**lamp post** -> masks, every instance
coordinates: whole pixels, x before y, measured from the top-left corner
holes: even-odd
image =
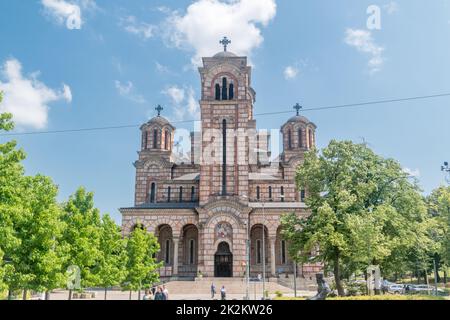
[[[250,280],[250,218],[248,217],[247,221],[244,223],[246,227],[247,238],[246,241],[246,294],[245,298],[246,300],[250,300],[249,292]],[[249,200],[248,196],[244,195],[243,194],[242,198],[246,199],[248,202]]]
[[[262,235],[262,242],[263,252],[262,256],[263,264],[263,279],[262,277],[263,283],[263,299],[264,301],[266,297],[265,294],[265,290],[266,270],[266,258],[265,253],[266,249],[265,242],[265,204],[264,199],[262,203],[263,215]]]
[[[447,174],[446,180],[449,185],[450,183],[450,166],[448,162],[444,162],[443,166],[441,166],[441,171]]]

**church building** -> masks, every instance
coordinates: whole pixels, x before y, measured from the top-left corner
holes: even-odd
[[[304,159],[304,153],[315,146],[316,125],[300,114],[300,105],[296,105],[297,114],[281,126],[282,150],[278,158],[272,159],[270,149],[270,136],[265,130],[257,130],[254,115],[255,91],[252,87],[252,73],[246,57],[239,56],[227,51],[228,39],[221,40],[225,50],[213,56],[203,58],[203,65],[199,69],[201,84],[201,131],[191,133],[190,161],[180,163],[174,160],[174,133],[176,128],[161,115],[162,107],[157,107],[158,115],[141,126],[141,148],[138,159],[134,164],[136,171],[134,207],[120,208],[124,236],[138,227],[144,228],[156,235],[161,247],[158,258],[165,265],[159,270],[162,279],[196,278],[200,273],[204,277],[244,277],[249,263],[251,276],[261,275],[264,269],[268,278],[294,272],[294,265],[288,254],[288,244],[281,236],[281,215],[294,212],[300,216],[307,216],[309,212],[305,202],[308,190],[297,190],[295,182],[295,171]],[[299,275],[310,275],[320,270],[320,265],[303,265],[296,268]]]

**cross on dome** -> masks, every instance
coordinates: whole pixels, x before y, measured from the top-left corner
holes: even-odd
[[[231,45],[231,41],[225,36],[219,43],[223,45],[224,47],[224,52],[227,52],[227,47],[230,43]]]
[[[162,111],[165,109],[159,105],[154,109],[158,112],[158,117],[162,116],[161,115],[161,111]]]
[[[304,108],[301,106],[300,105],[298,102],[294,107],[294,108],[296,111],[297,112],[297,116],[299,116],[300,110]]]

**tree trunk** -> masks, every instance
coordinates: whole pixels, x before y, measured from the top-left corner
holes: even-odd
[[[10,288],[8,291],[8,300],[13,300],[13,292]]]
[[[50,300],[50,291],[46,291],[45,294],[45,299],[46,301]]]
[[[339,255],[335,258],[334,263],[334,274],[336,286],[337,291],[339,296],[344,296],[345,294],[343,287],[342,287],[340,270],[339,261]]]
[[[72,289],[69,289],[69,295],[68,300],[72,300]]]
[[[106,302],[107,298],[107,293],[108,289],[106,288],[105,287],[104,294],[104,299]]]
[[[131,302],[132,298],[132,292],[130,289],[129,299]]]
[[[446,287],[447,281],[447,269],[445,266],[444,271],[444,287]]]
[[[25,300],[27,300],[27,289],[24,289],[23,291],[23,295],[22,299]]]
[[[141,291],[139,288],[138,295],[138,301],[142,300],[141,299]]]

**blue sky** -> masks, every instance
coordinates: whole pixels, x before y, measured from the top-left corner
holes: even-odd
[[[154,108],[158,103],[166,106],[163,114],[173,120],[190,120],[197,115],[200,83],[196,65],[199,57],[221,51],[218,41],[226,34],[232,39],[229,51],[249,55],[253,67],[253,86],[257,93],[256,113],[290,110],[297,101],[307,108],[444,93],[450,93],[450,1],[399,0],[395,1],[255,0],[224,1],[214,0],[183,1],[123,0],[35,0],[23,1],[5,0],[0,2],[0,89],[6,93],[0,110],[13,112],[18,123],[16,132],[28,132],[135,124],[142,124],[155,114]],[[419,178],[422,187],[426,193],[445,182],[439,166],[450,157],[450,97],[336,110],[304,112],[318,126],[317,137],[319,147],[324,147],[332,139],[349,139],[359,142],[364,140],[378,153],[398,160]],[[40,173],[51,176],[60,187],[60,201],[64,200],[81,185],[96,193],[96,206],[120,220],[117,208],[132,205],[134,198],[134,163],[140,144],[140,131],[136,128],[87,132],[21,136],[15,137],[28,154],[25,164],[28,175]],[[257,116],[258,128],[280,128],[290,115]],[[371,4],[380,8],[381,29],[368,29],[366,11]],[[192,124],[177,124],[178,128],[192,129]]]

